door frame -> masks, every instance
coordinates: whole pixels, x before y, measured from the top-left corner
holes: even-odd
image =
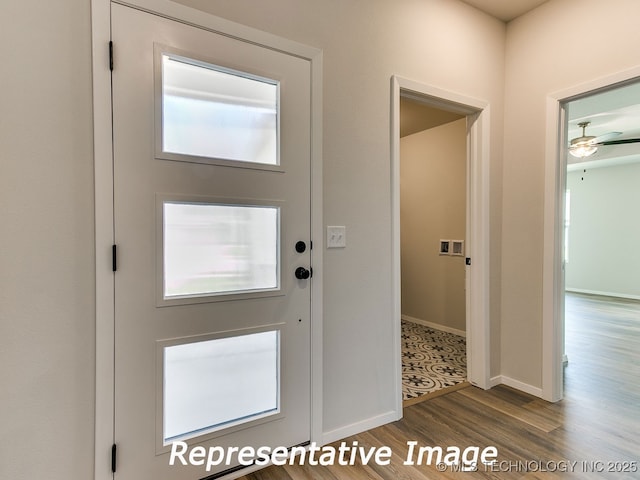
[[[565,319],[564,305],[565,287],[563,246],[564,242],[564,230],[566,177],[567,123],[564,106],[567,102],[624,85],[640,81],[640,66],[573,86],[547,95],[546,104],[545,163],[545,174],[543,248],[542,310],[542,398],[555,403],[563,398],[564,325]]]
[[[111,451],[114,440],[114,314],[114,273],[112,269],[112,246],[115,242],[114,221],[114,194],[111,93],[109,42],[111,38],[111,0],[91,0],[94,146],[95,215],[96,327],[95,444],[94,480],[112,479],[111,464]],[[165,0],[115,0],[114,2],[217,33],[308,60],[311,66],[311,167],[310,190],[311,241],[318,246],[310,251],[314,277],[311,283],[311,406],[311,440],[320,443],[322,439],[322,371],[323,266],[322,169],[322,79],[323,57],[322,50],[295,42],[188,7]],[[114,48],[114,68],[117,68],[117,44]],[[250,470],[244,469],[243,474]]]
[[[472,265],[466,268],[466,318],[468,379],[470,383],[484,389],[493,387],[490,376],[490,256],[489,241],[490,204],[489,193],[490,163],[490,105],[486,102],[394,75],[391,79],[391,208],[392,230],[392,300],[394,331],[394,357],[396,361],[396,410],[402,412],[402,366],[400,333],[401,325],[400,213],[400,97],[406,97],[428,106],[464,115],[467,119],[467,179],[466,230],[466,256],[472,259]]]

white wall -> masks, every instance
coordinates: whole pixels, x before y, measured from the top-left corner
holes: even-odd
[[[14,480],[36,478],[76,480],[93,478],[95,343],[93,184],[90,9],[88,1],[3,0],[0,4],[0,190],[0,396],[0,478]]]
[[[465,240],[466,217],[466,117],[459,120],[403,137],[400,142],[401,226],[402,315],[429,322],[460,331],[466,331],[465,256],[439,255],[439,239]]]
[[[546,105],[547,95],[640,65],[636,46],[640,41],[640,30],[637,26],[637,19],[640,14],[640,3],[636,0],[551,0],[528,14],[509,23],[507,30],[505,104],[502,249],[501,324],[502,342],[501,375],[538,388],[542,386],[542,321],[543,227]]]
[[[602,168],[594,168],[570,172],[567,177],[567,188],[571,191],[569,237],[569,261],[565,267],[565,283],[567,289],[586,292],[640,298],[640,216],[637,209],[640,204],[640,163]]]

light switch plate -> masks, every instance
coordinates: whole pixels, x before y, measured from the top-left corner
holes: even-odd
[[[346,247],[346,226],[327,226],[327,248],[342,248]]]

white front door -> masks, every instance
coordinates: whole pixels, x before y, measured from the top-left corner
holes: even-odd
[[[310,61],[121,5],[112,4],[113,73],[114,225],[117,253],[115,280],[115,442],[118,448],[116,479],[200,479],[238,466],[236,447],[289,447],[310,441]],[[216,447],[212,465],[184,465],[178,456],[170,466],[173,443],[192,449]]]

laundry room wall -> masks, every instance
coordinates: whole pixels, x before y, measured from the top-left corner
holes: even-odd
[[[403,137],[400,144],[401,200],[401,256],[402,314],[404,318],[426,322],[462,333],[466,332],[465,256],[440,255],[440,240],[464,240],[466,225],[466,117],[458,120]]]

